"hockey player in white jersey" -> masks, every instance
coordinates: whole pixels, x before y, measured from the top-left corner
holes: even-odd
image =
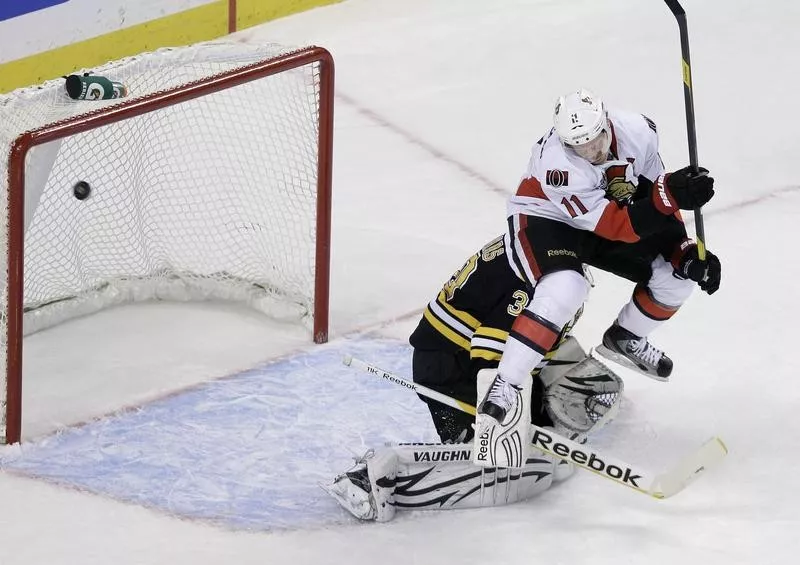
[[[508,206],[508,256],[512,267],[526,282],[531,301],[514,321],[493,383],[479,405],[476,420],[476,437],[501,437],[513,414],[528,412],[524,393],[532,370],[553,345],[563,327],[587,299],[589,288],[582,271],[586,263],[637,283],[632,296],[605,333],[598,353],[657,380],[667,380],[674,366],[670,358],[647,339],[651,332],[674,314],[690,295],[696,282],[709,295],[719,289],[721,270],[719,259],[709,251],[701,262],[696,244],[688,238],[679,210],[701,207],[713,197],[713,180],[704,168],[695,174],[689,167],[667,174],[658,152],[658,137],[655,124],[643,115],[607,109],[600,99],[584,88],[561,97],[554,108],[554,127],[534,145],[526,173]]]

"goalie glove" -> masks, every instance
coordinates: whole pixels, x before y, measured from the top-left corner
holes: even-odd
[[[719,258],[706,249],[706,260],[700,260],[696,244],[687,240],[682,243],[672,260],[675,273],[678,277],[695,281],[703,291],[711,295],[719,289],[721,281],[721,264]]]

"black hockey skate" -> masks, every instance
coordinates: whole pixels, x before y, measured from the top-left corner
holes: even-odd
[[[486,396],[478,409],[478,413],[487,415],[502,423],[505,419],[508,412],[517,405],[520,388],[513,385],[504,380],[500,375],[497,375],[489,389]]]
[[[646,338],[641,338],[615,323],[603,334],[602,344],[596,348],[597,353],[610,360],[659,381],[666,382],[671,374],[673,367],[673,362],[664,352],[651,345]]]

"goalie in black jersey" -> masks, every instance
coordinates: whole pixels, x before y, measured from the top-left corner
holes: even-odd
[[[402,444],[369,450],[350,470],[321,485],[342,507],[361,520],[390,521],[398,509],[445,509],[496,506],[527,500],[572,475],[574,465],[545,454],[531,445],[519,445],[518,457],[506,465],[476,466],[471,461],[477,450],[473,436],[474,416],[421,396],[428,406],[442,444]],[[417,383],[474,406],[494,378],[510,328],[530,300],[525,285],[507,259],[505,238],[501,236],[487,243],[450,278],[429,305],[410,339],[413,352],[413,379]],[[612,420],[618,409],[623,389],[622,380],[603,364],[586,354],[569,332],[580,314],[562,332],[552,349],[532,372],[534,385],[525,392],[532,398],[531,423],[541,427],[552,427],[563,436],[585,438]],[[517,427],[526,428],[529,424],[521,420]]]
[[[478,372],[483,369],[496,368],[500,360],[509,331],[515,319],[528,305],[530,298],[525,282],[512,268],[506,254],[506,237],[500,236],[489,242],[465,262],[444,285],[436,297],[428,304],[418,325],[409,340],[414,349],[413,360],[413,378],[415,382],[474,406],[477,402],[476,384]],[[474,417],[428,398],[420,397],[428,404],[435,427],[444,443],[470,441],[473,436]],[[564,327],[555,345],[533,372],[533,380],[531,422],[541,426],[553,425],[544,405],[544,383],[540,377],[542,371],[557,353],[560,346],[570,339],[569,333],[582,312],[581,308],[571,322]]]

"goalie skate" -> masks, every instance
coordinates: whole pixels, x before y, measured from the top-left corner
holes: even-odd
[[[521,468],[525,464],[527,449],[530,442],[531,394],[532,380],[529,376],[522,388],[516,387],[504,381],[498,374],[496,369],[483,369],[478,374],[478,397],[483,399],[477,411],[475,429],[475,445],[472,458],[473,463],[480,466]]]
[[[321,488],[338,502],[341,507],[360,520],[390,521],[394,516],[395,510],[392,499],[397,463],[393,453],[384,451],[376,455],[374,450],[370,449],[363,456],[355,458],[355,464],[351,469],[336,477],[331,484],[318,484]]]
[[[331,484],[318,483],[320,487],[333,498],[345,509],[358,519],[365,520],[373,520],[376,516],[376,510],[368,477],[366,461],[361,460],[351,469],[335,478]]]

